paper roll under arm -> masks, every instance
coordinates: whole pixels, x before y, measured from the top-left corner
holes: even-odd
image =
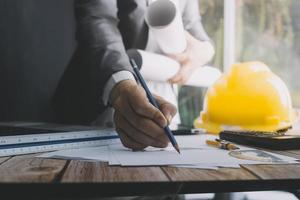
[[[178,7],[178,0],[158,0],[152,3],[151,3],[147,10],[146,14],[145,19],[159,46],[162,51],[167,54],[171,54],[182,53],[186,49],[187,43],[186,39],[185,32],[180,11]]]
[[[134,58],[137,62],[138,66],[141,68],[141,72],[144,78],[147,80],[162,82],[167,82],[171,78],[178,72],[180,68],[180,64],[176,61],[168,57],[162,55],[144,51],[142,50],[128,50],[128,54],[130,58]],[[185,85],[201,87],[208,87],[214,83],[221,75],[221,73],[218,69],[211,67],[200,67],[195,70]]]

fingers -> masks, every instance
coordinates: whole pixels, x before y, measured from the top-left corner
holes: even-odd
[[[179,79],[173,80],[172,79],[168,81],[170,82],[168,83],[180,85],[185,85],[187,83],[188,79],[188,77],[184,75],[181,75],[177,78]]]
[[[136,87],[131,87],[130,90],[125,90],[122,95],[119,95],[119,98],[116,99],[113,104],[114,108],[125,116],[126,116],[127,120],[132,122],[136,124],[138,123],[140,118],[142,117],[147,118],[155,122],[162,127],[166,126],[167,122],[164,116],[159,109],[155,108],[154,106],[150,104],[147,98],[145,91],[139,86],[134,86]]]
[[[180,71],[176,73],[173,77],[168,80],[168,82],[172,84],[176,84],[182,79],[182,75],[181,70]]]
[[[167,125],[167,121],[162,112],[157,108],[150,103],[145,93],[144,89],[139,86],[136,92],[132,92],[132,95],[129,96],[129,103],[131,106],[133,111],[139,115],[147,118],[155,122],[161,126],[161,127],[165,127]]]
[[[128,82],[123,82],[115,89],[115,93],[113,106],[115,109],[115,117],[114,119],[117,129],[116,129],[124,146],[136,150],[140,150],[148,146],[163,148],[168,145],[169,140],[164,131],[163,127],[167,126],[168,122],[165,116],[167,116],[169,120],[174,116],[176,112],[176,107],[161,98],[157,97],[157,101],[160,109],[157,108],[150,104],[146,95],[144,89],[137,85],[132,84]]]
[[[174,76],[170,79],[167,81],[172,84],[177,84],[181,85],[185,84],[188,80],[191,74],[191,69],[190,71],[189,67],[182,67],[175,76]]]
[[[120,113],[124,118],[115,119],[115,121],[119,121],[122,123],[118,124],[125,129],[126,131],[128,127],[130,131],[134,128],[133,127],[141,134],[145,134],[161,143],[166,143],[167,139],[167,138],[162,127],[158,125],[155,121],[144,116],[136,112],[137,105],[135,108],[131,105],[126,105],[128,106],[124,106],[123,110]],[[163,115],[164,124],[165,122],[164,128],[168,123],[165,117]],[[132,132],[132,137],[137,136],[136,132]],[[152,143],[143,143],[148,145],[149,146],[153,146]],[[147,100],[145,103],[150,104]],[[139,141],[142,141],[142,139],[138,138]],[[159,111],[162,116],[163,114]],[[131,127],[127,126],[130,125]]]
[[[178,54],[168,54],[169,57],[175,60],[181,64],[182,66],[188,59],[188,54],[185,50],[185,52]]]
[[[116,131],[117,131],[121,141],[123,145],[127,148],[129,148],[135,150],[142,150],[146,148],[148,146],[139,143],[137,142],[126,134],[121,128],[117,128]]]
[[[168,145],[168,139],[164,132],[163,127],[167,126],[167,121],[162,112],[150,104],[144,91],[144,90],[138,87],[133,87],[129,90],[127,90],[114,101],[115,114],[115,118],[114,120],[118,129],[120,136],[122,142],[126,147],[134,149],[141,149],[148,146],[163,148]]]
[[[154,147],[163,148],[167,146],[168,144],[168,139],[161,128],[157,131],[153,130],[156,134],[155,138],[154,136],[153,138],[154,134],[144,132],[150,129],[144,127],[144,130],[137,129],[142,127],[136,127],[126,120],[126,118],[122,116],[123,115],[117,112],[115,114],[115,119],[117,127],[121,130],[121,134],[126,135],[128,139],[127,140],[125,136],[125,141],[128,148],[137,149],[141,147],[153,146]]]
[[[177,113],[177,109],[176,109],[175,105],[172,104],[162,98],[158,96],[155,96],[156,99],[160,107],[160,109],[168,121],[168,124],[170,124],[173,118],[176,114]]]

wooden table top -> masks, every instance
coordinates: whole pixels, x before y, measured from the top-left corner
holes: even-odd
[[[193,169],[169,167],[130,167],[108,166],[108,164],[103,162],[90,162],[75,160],[64,160],[36,158],[36,154],[0,158],[0,191],[2,195],[31,196],[55,197],[60,196],[81,197],[111,196],[169,194],[172,193],[192,193],[215,192],[249,191],[268,190],[291,190],[300,188],[300,164],[274,165],[244,165],[239,169],[222,168],[218,170],[213,170]],[[300,150],[295,151],[275,151],[278,153],[294,157],[300,159]]]

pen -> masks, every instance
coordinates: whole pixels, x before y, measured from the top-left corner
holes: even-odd
[[[144,89],[151,104],[157,108],[159,109],[159,107],[156,101],[152,95],[143,78],[134,59],[130,59],[130,62],[135,73],[140,83]],[[180,150],[176,140],[173,134],[168,126],[166,126],[165,128],[164,126],[164,131],[167,136],[169,139],[171,143],[177,152],[180,154]]]
[[[175,130],[172,130],[173,135],[198,135],[205,132],[202,131],[204,130],[198,129],[179,129]]]
[[[224,140],[217,139],[215,140],[206,140],[206,144],[210,146],[212,146],[223,149],[228,150],[235,150],[240,148],[238,147],[233,144],[229,142],[224,141]]]

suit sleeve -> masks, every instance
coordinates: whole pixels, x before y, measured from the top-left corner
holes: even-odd
[[[118,27],[117,7],[116,0],[74,0],[76,23],[76,33],[77,47],[75,52],[61,79],[56,91],[53,101],[54,108],[58,122],[67,123],[88,123],[95,119],[99,113],[104,112],[107,107],[102,100],[106,84],[113,74],[123,71],[128,71],[132,72],[127,54]]]
[[[118,28],[117,5],[116,0],[76,0],[75,5],[75,11],[77,23],[77,40],[80,48],[85,49],[93,55],[92,59],[94,59],[96,69],[98,82],[97,82],[99,94],[101,98],[105,84],[114,73],[126,70],[131,71],[130,65],[122,39],[121,35]]]

